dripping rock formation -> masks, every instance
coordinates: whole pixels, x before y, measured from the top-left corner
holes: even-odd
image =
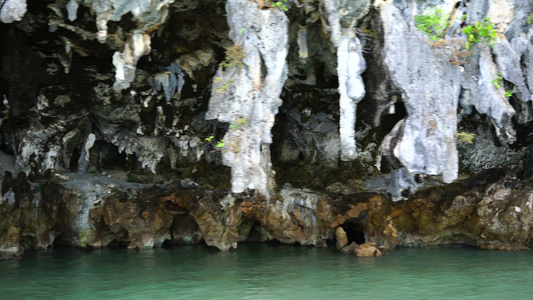
[[[124,246],[132,249],[184,243],[203,243],[227,251],[246,241],[274,241],[320,246],[334,243],[340,252],[364,256],[379,256],[399,246],[464,244],[486,249],[527,250],[532,234],[533,118],[533,8],[527,0],[447,0],[439,2],[364,0],[287,1],[278,6],[263,0],[41,0],[0,0],[0,172],[3,176],[0,201],[0,258],[20,257],[24,250],[66,245],[74,247]]]

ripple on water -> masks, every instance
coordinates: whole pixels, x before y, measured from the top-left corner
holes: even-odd
[[[466,299],[529,299],[533,293],[533,257],[531,251],[517,252],[505,252],[485,251],[468,248],[445,248],[429,249],[415,248],[399,249],[386,256],[377,258],[358,258],[354,256],[340,254],[333,248],[318,248],[262,244],[242,244],[237,250],[222,252],[202,245],[173,247],[169,249],[130,251],[122,249],[108,249],[89,251],[62,249],[37,252],[27,252],[22,260],[0,262],[0,292],[3,299],[240,299]]]

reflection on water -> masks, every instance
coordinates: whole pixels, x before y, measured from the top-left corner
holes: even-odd
[[[533,252],[503,252],[485,251],[465,248],[415,249],[399,249],[384,257],[364,258],[340,254],[333,248],[317,248],[259,244],[243,244],[236,250],[224,253],[212,248],[200,245],[137,251],[129,251],[121,249],[108,249],[89,251],[66,249],[35,252],[26,252],[22,260],[0,262],[0,298],[5,299],[243,299],[476,299],[529,299],[533,293]]]

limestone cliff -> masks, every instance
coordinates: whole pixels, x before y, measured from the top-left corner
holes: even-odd
[[[165,242],[205,242],[226,251],[245,240],[277,240],[289,243],[321,245],[334,238],[342,252],[378,253],[372,249],[389,250],[400,244],[430,245],[464,243],[492,249],[524,249],[530,238],[530,208],[527,183],[531,174],[531,155],[533,64],[533,7],[527,0],[414,1],[324,0],[320,1],[210,0],[67,0],[0,0],[0,171],[4,174],[0,205],[0,251],[15,254],[25,248],[48,247],[57,242],[79,247],[100,247],[112,244],[127,244],[129,248],[158,246]],[[350,244],[354,238],[375,244],[360,248]],[[505,168],[496,179],[483,172]]]

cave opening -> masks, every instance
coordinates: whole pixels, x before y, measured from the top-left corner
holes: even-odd
[[[71,158],[69,162],[69,171],[72,172],[76,172],[78,171],[78,167],[79,161],[81,155],[81,151],[79,147],[75,147],[72,152]]]
[[[96,162],[99,168],[104,170],[108,170],[119,169],[119,170],[126,169],[126,165],[127,155],[124,151],[120,152],[119,147],[115,145],[107,142],[103,140],[95,141],[95,147],[99,152],[100,162]]]
[[[71,246],[71,244],[67,238],[65,234],[66,233],[61,232],[58,236],[55,237],[52,243],[52,248],[66,248]]]
[[[246,240],[248,242],[264,242],[268,240],[268,234],[267,230],[258,223],[254,222],[250,225]]]
[[[161,246],[162,248],[169,249],[173,247],[173,244],[171,239],[165,239]]]
[[[364,228],[363,224],[356,218],[351,218],[342,225],[340,226],[345,230],[348,241],[348,244],[354,242],[357,244],[361,244],[365,243],[366,240]]]
[[[167,202],[167,209],[174,212],[179,214],[174,216],[170,230],[171,239],[166,241],[162,244],[168,246],[178,244],[197,244],[204,240],[198,224],[194,218],[189,213],[185,213],[184,214],[185,210],[177,205],[169,202]]]

